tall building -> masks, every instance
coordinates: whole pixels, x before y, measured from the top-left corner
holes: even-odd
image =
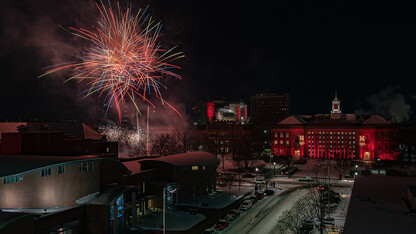
[[[398,129],[377,114],[369,115],[343,114],[341,111],[341,106],[337,96],[334,97],[330,114],[303,115],[297,116],[290,116],[278,123],[277,127],[272,129],[271,143],[272,154],[277,156],[284,155],[291,155],[295,157],[328,158],[342,158],[367,160],[384,159],[395,159],[398,155]]]
[[[265,130],[269,130],[282,120],[289,116],[290,110],[290,97],[288,94],[282,95],[277,95],[273,93],[265,93],[261,94],[257,94],[251,97],[251,122],[254,128],[262,128]]]

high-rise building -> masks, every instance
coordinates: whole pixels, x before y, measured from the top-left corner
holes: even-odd
[[[269,130],[282,120],[289,116],[290,110],[290,98],[289,94],[282,95],[278,95],[274,93],[265,93],[261,94],[257,94],[251,97],[251,122],[254,128],[262,128],[265,130]]]

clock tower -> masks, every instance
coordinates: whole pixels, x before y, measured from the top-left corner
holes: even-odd
[[[342,114],[341,111],[340,102],[337,97],[337,93],[335,90],[335,96],[332,102],[331,119],[341,119]]]

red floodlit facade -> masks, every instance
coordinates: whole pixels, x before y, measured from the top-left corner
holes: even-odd
[[[291,155],[297,158],[305,157],[312,158],[342,158],[368,160],[391,160],[396,159],[399,153],[398,146],[398,132],[397,128],[378,115],[367,115],[341,114],[340,103],[336,96],[332,104],[332,110],[330,114],[305,115],[297,116],[290,116],[279,123],[276,129],[272,129],[272,140],[271,144],[272,154],[276,156]]]

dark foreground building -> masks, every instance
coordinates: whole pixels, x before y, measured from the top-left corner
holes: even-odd
[[[77,233],[88,230],[92,233],[121,233],[126,230],[133,229],[137,227],[142,217],[151,212],[159,212],[163,207],[163,192],[165,192],[168,207],[178,202],[189,199],[215,191],[216,179],[216,171],[219,161],[215,155],[204,152],[194,152],[157,158],[135,159],[128,161],[122,161],[110,153],[101,153],[73,155],[67,155],[69,151],[59,155],[50,155],[54,152],[60,152],[61,147],[55,147],[59,142],[65,145],[69,139],[61,132],[48,134],[52,132],[3,132],[2,145],[4,149],[16,148],[26,153],[25,149],[39,149],[35,155],[9,154],[0,154],[0,233]],[[70,144],[69,149],[77,148],[90,149],[87,144],[82,148],[83,144],[92,140],[79,138],[76,144]],[[15,143],[20,143],[20,147],[14,147]]]

